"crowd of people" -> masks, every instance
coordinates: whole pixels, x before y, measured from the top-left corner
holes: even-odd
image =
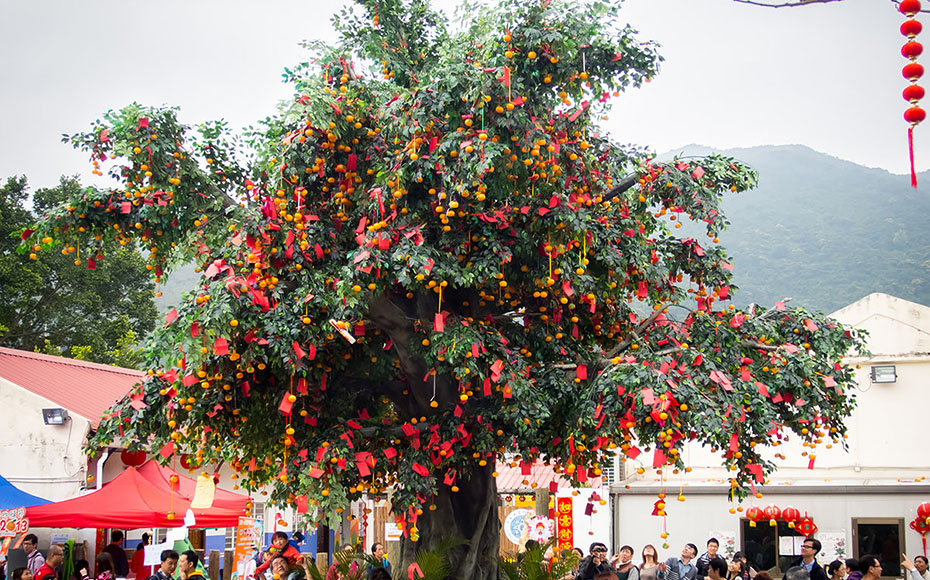
[[[304,557],[298,549],[297,543],[283,532],[276,532],[269,547],[256,555],[261,561],[250,575],[253,580],[296,580],[300,577],[310,577],[309,567],[315,565],[312,559]],[[360,574],[367,580],[392,580],[392,565],[385,555],[384,544],[377,542],[371,546],[370,556],[364,557],[351,545],[344,545],[341,550],[345,563],[337,560],[327,569],[326,580],[344,580],[349,577],[358,578]]]
[[[662,560],[655,546],[648,544],[643,547],[637,560],[633,546],[625,545],[612,557],[605,543],[593,542],[586,555],[578,548],[562,551],[563,559],[576,553],[577,565],[561,580],[773,580],[768,571],[753,569],[744,552],[736,552],[728,562],[719,553],[719,540],[710,538],[702,555],[694,543],[686,543],[678,555]],[[77,560],[70,578],[61,578],[65,554],[61,545],[52,544],[44,557],[37,548],[38,540],[35,534],[27,534],[22,542],[27,565],[13,570],[12,580],[114,580],[127,577],[131,569],[138,580],[204,580],[200,557],[192,549],[179,553],[171,549],[161,551],[159,568],[142,573],[142,558],[133,558],[131,565],[122,546],[123,533],[116,531],[111,534],[111,541],[95,558],[92,576],[87,560]],[[866,555],[858,559],[834,560],[824,567],[815,559],[822,548],[820,540],[810,537],[802,541],[800,557],[785,571],[784,580],[880,580],[883,574],[881,561],[876,555]],[[248,576],[253,580],[294,580],[310,576],[309,567],[314,565],[313,560],[302,556],[295,541],[283,532],[276,532],[268,548],[259,552],[257,565]],[[359,577],[359,570],[367,580],[392,580],[392,567],[384,552],[384,544],[377,542],[371,546],[370,555],[363,556],[350,545],[343,546],[341,557],[327,571],[326,580],[345,580],[349,577]],[[930,580],[930,562],[921,554],[912,560],[902,554],[901,566],[907,571],[905,580]],[[144,537],[135,554],[140,554],[150,538]],[[539,547],[530,540],[525,548]]]
[[[120,545],[123,539],[122,533],[117,531],[111,534],[111,542],[96,556],[92,570],[87,560],[81,559],[74,562],[73,573],[69,577],[65,577],[64,568],[65,553],[62,545],[52,544],[44,557],[37,548],[38,540],[36,534],[28,534],[23,538],[22,546],[26,555],[26,565],[13,570],[11,576],[12,580],[114,580],[128,577],[130,566],[126,554]],[[191,549],[180,554],[173,550],[164,550],[161,554],[161,564],[150,576],[137,576],[138,580],[205,580],[200,568],[200,557]],[[144,540],[137,552],[146,544]]]
[[[773,580],[768,571],[753,569],[744,552],[736,552],[729,562],[719,554],[719,541],[712,537],[706,544],[706,551],[699,556],[696,544],[688,543],[683,546],[679,555],[661,560],[655,547],[649,543],[643,547],[638,562],[634,560],[634,547],[623,545],[617,554],[610,556],[605,544],[598,542],[591,543],[587,556],[578,548],[563,551],[562,557],[568,557],[573,550],[579,559],[577,567],[565,576],[562,580]],[[876,555],[866,555],[858,559],[836,560],[828,564],[825,570],[815,559],[823,547],[819,540],[809,537],[802,542],[800,555],[785,572],[785,580],[879,580],[882,575],[882,564]],[[901,566],[907,570],[910,577],[904,580],[930,580],[927,557],[920,555],[911,560],[902,554]]]
[[[125,539],[121,531],[112,531],[109,542],[95,558],[93,567],[85,560],[77,560],[65,571],[65,551],[61,545],[52,544],[44,556],[38,549],[38,537],[34,534],[27,534],[21,542],[26,558],[26,565],[12,570],[11,580],[114,580],[130,578],[137,580],[204,580],[200,557],[192,550],[179,552],[170,549],[160,552],[160,565],[156,568],[144,565],[144,547],[150,544],[151,536],[145,533],[130,561],[121,545]],[[258,552],[254,567],[244,576],[252,580],[293,580],[310,577],[309,567],[316,565],[311,558],[305,558],[298,549],[299,536],[290,539],[285,532],[276,532],[267,548]],[[343,551],[351,553],[345,566],[335,563],[328,570],[325,580],[343,580],[349,576],[357,579],[359,571],[366,580],[392,580],[392,565],[385,555],[384,544],[377,542],[371,546],[371,555],[363,555],[351,546],[344,546]],[[0,580],[6,579],[6,571],[0,566]]]

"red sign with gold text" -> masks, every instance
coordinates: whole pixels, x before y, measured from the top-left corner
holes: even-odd
[[[557,545],[559,549],[570,549],[574,547],[573,528],[573,502],[571,497],[559,497],[556,502],[556,514]]]

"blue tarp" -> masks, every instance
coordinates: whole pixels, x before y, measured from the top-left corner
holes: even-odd
[[[8,509],[20,507],[26,507],[49,504],[49,501],[22,491],[14,486],[0,475],[0,509]]]

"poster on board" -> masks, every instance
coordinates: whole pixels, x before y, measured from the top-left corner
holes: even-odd
[[[236,538],[233,562],[234,566],[231,578],[235,580],[239,578],[248,578],[254,570],[255,565],[253,557],[258,549],[258,542],[261,535],[260,523],[256,518],[240,516],[236,530]]]

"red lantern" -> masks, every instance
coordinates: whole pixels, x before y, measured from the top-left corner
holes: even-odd
[[[788,524],[789,528],[795,528],[795,524],[799,520],[801,516],[799,510],[796,508],[790,506],[785,508],[782,512],[782,517]]]
[[[930,517],[930,502],[925,502],[920,504],[917,508],[917,515],[922,518],[926,518]]]
[[[770,505],[764,508],[763,513],[766,519],[773,520],[777,520],[781,517],[782,513],[781,509],[774,505]]]
[[[927,552],[926,539],[927,532],[930,532],[930,522],[928,522],[928,518],[919,516],[910,522],[909,526],[920,534],[922,539],[923,549],[925,556]],[[923,506],[928,504],[922,504]]]
[[[918,187],[914,164],[913,135],[914,127],[925,119],[926,113],[915,104],[925,95],[923,89],[913,84],[922,77],[924,70],[922,66],[916,62],[916,58],[922,54],[923,46],[913,38],[921,31],[922,27],[913,17],[921,10],[920,0],[900,0],[897,9],[909,19],[900,28],[901,33],[910,40],[902,46],[901,52],[910,62],[903,67],[902,74],[913,85],[904,91],[904,98],[913,105],[905,111],[904,118],[909,123],[908,132],[908,148],[911,172],[911,184],[914,188]]]
[[[755,527],[757,522],[761,520],[764,516],[763,512],[759,507],[754,506],[749,508],[746,512],[746,516],[750,521],[750,526]]]
[[[903,45],[901,51],[903,57],[910,59],[914,59],[918,57],[922,52],[923,48],[922,44],[916,41],[909,41]]]
[[[139,450],[132,452],[127,449],[122,451],[120,455],[120,458],[123,463],[128,466],[135,467],[143,464],[146,459],[146,452],[143,450]]]
[[[926,118],[926,112],[921,108],[916,106],[912,106],[905,111],[904,115],[904,119],[909,123],[913,125],[919,124],[921,122]]]
[[[908,81],[915,82],[923,76],[924,72],[924,67],[918,63],[912,62],[902,67],[902,74]]]
[[[901,0],[898,7],[899,11],[904,14],[909,18],[911,18],[920,11],[921,5],[919,0]]]
[[[917,531],[920,535],[925,535],[930,532],[930,523],[928,523],[926,518],[919,517],[911,521],[909,525],[913,530]]]
[[[913,38],[922,31],[922,26],[920,22],[916,20],[912,19],[904,22],[901,26],[900,31],[902,35],[908,38]]]
[[[914,104],[925,96],[925,92],[923,88],[916,84],[911,84],[906,87],[902,93],[903,98],[910,103]]]
[[[769,525],[773,527],[777,525],[777,521],[781,515],[781,510],[775,505],[770,505],[763,509],[764,516],[769,520]]]
[[[196,458],[191,456],[188,454],[182,454],[180,460],[181,466],[190,471],[199,468],[201,464]]]
[[[813,521],[809,516],[806,515],[797,523],[796,528],[797,530],[806,537],[816,533],[818,529],[816,525]]]

